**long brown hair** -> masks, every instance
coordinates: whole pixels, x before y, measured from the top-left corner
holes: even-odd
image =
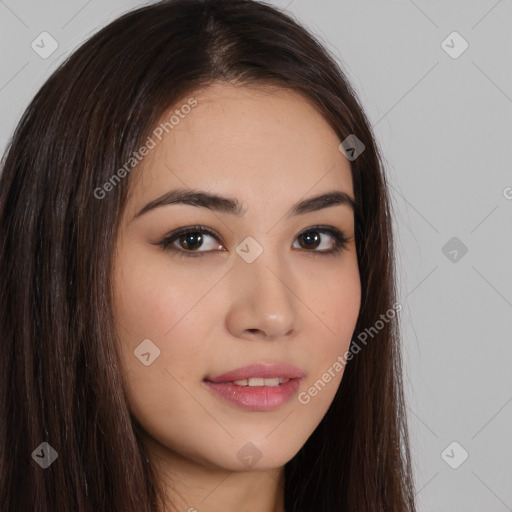
[[[94,194],[138,149],[163,113],[182,98],[218,80],[241,85],[275,85],[298,91],[311,100],[341,140],[354,133],[366,148],[351,164],[355,198],[361,207],[355,213],[356,243],[362,288],[362,303],[354,336],[371,326],[396,302],[394,258],[389,196],[378,148],[357,96],[333,57],[292,17],[262,2],[250,0],[167,0],[126,13],[91,37],[54,72],[29,105],[17,127],[2,162],[0,182],[0,507],[1,511],[157,511],[163,499],[140,437],[140,427],[130,413],[122,381],[112,315],[112,258],[120,218],[127,199],[130,173],[101,199]],[[387,322],[357,356],[347,363],[340,387],[327,414],[297,455],[285,465],[285,504],[287,512],[310,511],[411,512],[415,510],[411,463],[402,384],[398,325],[396,317]],[[45,441],[58,453],[58,460],[43,471],[31,455]]]

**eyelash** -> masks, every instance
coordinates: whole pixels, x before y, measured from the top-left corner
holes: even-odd
[[[160,246],[165,251],[170,251],[177,256],[184,257],[203,257],[205,253],[218,252],[214,250],[208,251],[193,251],[176,248],[171,245],[174,241],[187,234],[194,233],[207,234],[218,241],[218,235],[207,227],[199,225],[181,228],[171,233],[162,240],[153,244]],[[344,233],[338,229],[325,226],[312,226],[300,232],[296,238],[301,236],[310,232],[316,232],[329,235],[336,241],[332,249],[320,251],[315,250],[301,249],[302,251],[321,254],[327,256],[333,256],[339,254],[346,246],[350,239],[346,237]]]

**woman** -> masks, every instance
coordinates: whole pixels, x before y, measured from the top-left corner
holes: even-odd
[[[1,276],[1,509],[12,511],[165,511],[415,511],[402,382],[389,199],[377,145],[355,93],[331,56],[294,20],[265,3],[249,0],[168,0],[127,13],[90,38],[48,80],[25,111],[4,158],[0,182]]]

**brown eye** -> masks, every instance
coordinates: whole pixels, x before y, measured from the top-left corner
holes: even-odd
[[[177,241],[180,243],[182,248],[186,250],[193,250],[199,248],[203,242],[203,238],[200,232],[191,232],[186,234],[179,237]]]
[[[301,243],[301,247],[305,249],[313,249],[317,248],[320,244],[321,238],[318,232],[313,231],[309,231],[299,235],[298,239]]]
[[[348,240],[342,232],[335,228],[320,227],[312,227],[307,230],[300,233],[297,237],[300,246],[299,248],[308,252],[324,254],[332,254],[339,253],[347,244]],[[329,243],[328,239],[326,236],[327,235],[333,240]]]
[[[177,230],[170,234],[160,242],[155,243],[164,249],[173,252],[178,253],[182,256],[202,257],[206,253],[220,250],[224,247],[218,243],[218,235],[206,227],[200,226],[191,226]]]
[[[203,226],[189,226],[175,231],[167,236],[162,241],[154,244],[161,246],[164,250],[176,253],[182,256],[201,257],[208,253],[216,252],[220,250],[226,250],[218,241],[220,237],[210,229]],[[296,239],[299,243],[299,247],[292,246],[313,254],[333,255],[339,253],[346,245],[349,239],[345,237],[344,233],[336,228],[320,226],[314,226],[298,234]],[[208,246],[208,239],[212,240]]]

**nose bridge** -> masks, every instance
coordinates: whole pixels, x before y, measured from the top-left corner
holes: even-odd
[[[297,327],[297,316],[296,298],[293,292],[293,277],[289,267],[287,267],[282,253],[276,248],[270,247],[270,241],[263,245],[248,237],[237,248],[237,255],[232,273],[235,287],[231,312],[232,327],[241,334],[241,331],[249,330],[253,332],[255,330],[262,331],[266,336],[273,337],[286,334],[292,329]]]

